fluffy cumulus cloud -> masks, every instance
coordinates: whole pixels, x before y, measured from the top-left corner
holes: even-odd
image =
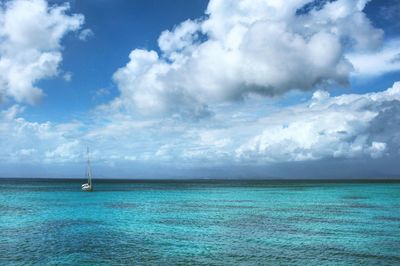
[[[239,100],[255,95],[279,95],[291,90],[307,90],[329,86],[333,84],[346,85],[353,66],[345,55],[350,52],[367,52],[379,48],[382,40],[383,32],[373,27],[363,11],[367,0],[350,0],[322,1],[301,0],[287,1],[245,0],[241,1],[211,0],[206,11],[205,18],[194,20],[186,20],[173,29],[162,32],[158,41],[160,52],[136,49],[131,52],[128,64],[117,71],[113,77],[121,92],[121,96],[115,101],[127,109],[138,111],[143,114],[166,113],[175,113],[199,116],[208,114],[207,106],[215,103]]]
[[[60,40],[69,32],[78,30],[83,23],[84,19],[83,15],[68,15],[67,12],[69,8],[68,4],[49,6],[45,0],[12,0],[14,1],[4,1],[0,7],[0,100],[10,98],[18,102],[24,102],[32,104],[38,101],[43,94],[42,90],[34,85],[38,80],[54,76],[58,74],[58,68],[62,58]]]

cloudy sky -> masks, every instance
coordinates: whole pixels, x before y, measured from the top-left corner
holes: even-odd
[[[0,2],[0,176],[43,177],[78,177],[84,175],[84,153],[87,145],[91,148],[95,176],[104,178],[379,178],[400,176],[400,22],[400,2],[375,0],[245,0],[241,1],[219,0],[128,1],[94,0],[81,1],[51,0],[10,0]]]

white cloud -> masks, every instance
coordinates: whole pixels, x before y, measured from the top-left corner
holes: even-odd
[[[81,125],[78,121],[64,124],[57,124],[49,122],[37,123],[39,122],[30,122],[20,116],[23,114],[24,108],[18,105],[14,105],[9,108],[1,112],[0,121],[0,139],[4,141],[0,141],[0,158],[3,163],[13,163],[22,161],[41,164],[39,163],[59,162],[66,161],[71,162],[80,157],[83,151],[76,142],[80,138],[81,134],[80,129]],[[71,142],[74,144],[76,149],[73,149]]]
[[[384,151],[386,150],[387,144],[383,142],[375,142],[375,141],[371,143],[370,150],[370,156],[373,158],[377,158],[381,157]]]
[[[201,145],[214,146],[220,149],[221,149],[225,147],[231,143],[231,139],[229,137],[225,136],[225,132],[221,130],[208,130],[203,132],[199,132],[199,140],[200,138],[199,144]]]
[[[382,157],[389,146],[398,149],[400,144],[393,133],[387,133],[397,129],[387,127],[388,121],[384,114],[390,110],[397,110],[400,105],[400,81],[391,88],[383,92],[360,95],[346,95],[331,97],[324,92],[324,97],[320,97],[321,92],[317,91],[310,103],[305,104],[286,109],[274,116],[267,119],[278,122],[267,124],[261,133],[253,137],[235,151],[239,158],[245,159],[276,162],[313,160],[329,158],[355,158],[368,156],[374,158]],[[393,116],[390,122],[395,123],[400,117]],[[375,127],[382,127],[377,132]]]
[[[110,90],[106,88],[101,88],[95,91],[95,96],[97,97],[101,97],[106,96],[110,94]]]
[[[177,26],[172,32],[168,30],[163,31],[160,36],[158,40],[158,44],[160,48],[164,54],[172,59],[176,59],[174,55],[179,56],[177,53],[185,52],[186,53],[190,52],[190,48],[197,39],[199,33],[200,25],[197,21],[187,20]]]
[[[11,121],[17,117],[17,115],[23,112],[25,108],[19,105],[16,104],[5,110],[1,111],[3,121]]]
[[[92,101],[97,102],[99,102],[107,99],[111,94],[111,90],[108,88],[100,88],[93,91],[92,92]],[[98,105],[97,109],[101,109],[103,107],[99,106]]]
[[[98,164],[111,165],[122,162],[133,164],[154,163],[183,167],[188,166],[263,164],[270,162],[283,162],[321,160],[335,158],[360,159],[374,159],[390,156],[398,156],[400,151],[400,83],[396,83],[392,88],[381,92],[362,94],[351,94],[332,97],[326,92],[317,90],[312,98],[303,103],[285,107],[274,107],[259,100],[238,105],[226,105],[221,107],[225,112],[218,112],[214,107],[215,116],[195,122],[181,120],[177,118],[152,119],[136,117],[119,113],[112,116],[100,116],[84,122],[77,121],[61,124],[46,122],[41,123],[31,122],[21,117],[24,109],[15,104],[0,114],[0,158],[2,162],[32,162],[37,164],[84,163],[84,152],[87,144],[91,147],[93,160]]]
[[[348,55],[348,57],[355,69],[355,74],[363,76],[378,76],[387,73],[398,71],[400,71],[400,39],[395,39],[388,42],[380,49],[378,51],[362,53],[356,53]]]
[[[20,151],[19,149],[19,154],[22,156],[29,156],[33,155],[36,151],[35,149],[21,149]]]
[[[73,76],[71,72],[66,72],[65,74],[64,72],[63,78],[66,82],[70,82],[72,80],[72,76]]]
[[[83,41],[87,41],[88,39],[93,37],[94,36],[94,32],[90,29],[86,28],[88,29],[84,29],[79,33],[78,38]]]
[[[43,93],[41,89],[34,85],[38,80],[54,76],[58,74],[58,67],[62,59],[60,42],[64,35],[71,31],[75,31],[79,29],[83,23],[84,19],[83,15],[69,15],[65,13],[70,9],[67,3],[62,5],[49,7],[46,1],[42,0],[15,0],[11,1],[7,1],[0,10],[0,99],[12,98],[18,102],[26,102],[32,104],[36,102],[42,97]]]
[[[66,142],[59,145],[53,150],[45,152],[46,161],[53,162],[61,162],[66,161],[70,162],[76,160],[80,157],[83,145],[77,140],[71,140],[73,141]]]
[[[383,32],[374,28],[362,11],[367,1],[340,0],[326,3],[322,8],[311,8],[310,12],[297,13],[301,8],[313,1],[307,0],[285,1],[271,1],[257,0],[237,1],[211,0],[206,11],[207,17],[202,20],[188,20],[178,25],[171,31],[162,32],[158,41],[161,53],[139,49],[132,50],[129,63],[115,72],[114,79],[121,92],[121,96],[113,102],[113,106],[117,103],[128,110],[134,110],[146,115],[157,114],[178,113],[182,115],[201,116],[207,115],[208,106],[216,103],[243,99],[254,94],[265,95],[279,95],[291,90],[308,90],[333,84],[346,85],[353,68],[346,56],[346,51],[370,51],[376,49],[381,44]]]

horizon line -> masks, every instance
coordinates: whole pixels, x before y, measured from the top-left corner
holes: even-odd
[[[247,182],[256,181],[267,181],[276,182],[295,181],[302,182],[306,181],[327,182],[354,182],[352,181],[361,182],[400,182],[400,177],[370,178],[345,178],[347,177],[339,178],[210,178],[204,177],[206,178],[94,178],[95,181],[105,182],[110,181],[115,182],[115,181],[138,182],[164,182],[168,181],[173,182],[186,182],[191,181],[195,182],[210,181],[243,181]],[[68,178],[62,177],[0,177],[0,181],[39,181],[78,181],[85,180],[85,177],[79,178],[74,177]]]

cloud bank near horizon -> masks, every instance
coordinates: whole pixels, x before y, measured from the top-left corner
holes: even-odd
[[[86,125],[79,121],[63,124],[29,122],[21,117],[24,108],[15,105],[1,112],[0,137],[10,141],[1,144],[3,162],[21,162],[45,164],[58,163],[64,164],[80,162],[83,157],[84,145],[89,144],[93,147],[93,156],[98,163],[112,166],[120,161],[135,164],[147,163],[191,167],[198,165],[211,166],[234,164],[247,164],[260,165],[274,163],[310,161],[332,159],[369,159],[398,157],[400,149],[400,138],[398,134],[400,122],[400,82],[396,82],[391,88],[381,92],[361,94],[350,94],[331,97],[328,92],[319,90],[314,93],[312,98],[305,102],[287,107],[270,109],[266,106],[243,105],[243,110],[233,109],[206,120],[189,123],[183,123],[175,119],[137,120],[127,116],[114,117],[113,122]],[[249,112],[261,109],[264,115],[250,116]]]

